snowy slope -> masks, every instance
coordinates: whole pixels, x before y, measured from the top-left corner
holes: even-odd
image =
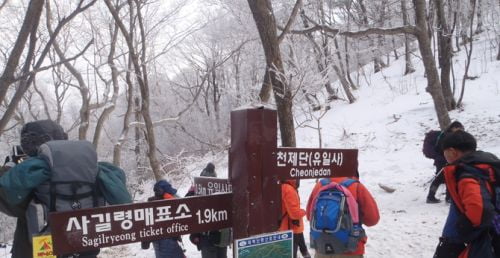
[[[415,58],[416,73],[402,77],[404,66],[403,60],[395,61],[381,73],[373,74],[367,73],[367,77],[360,80],[361,88],[356,93],[358,100],[355,104],[336,102],[331,104],[332,108],[321,121],[323,142],[326,148],[359,148],[360,179],[372,193],[378,203],[381,215],[381,219],[378,225],[367,229],[368,239],[366,257],[431,257],[435,248],[447,213],[448,205],[443,203],[437,204],[426,204],[425,199],[428,188],[428,181],[432,178],[434,170],[431,160],[425,158],[421,151],[423,137],[427,130],[439,128],[431,97],[425,90],[426,84],[421,63]],[[490,46],[485,39],[475,43],[472,65],[469,74],[480,77],[476,80],[467,82],[463,109],[450,112],[451,119],[461,121],[469,132],[477,137],[479,148],[500,155],[500,62],[493,60],[494,51],[489,50]],[[153,249],[141,251],[139,243],[103,249],[101,257],[154,257]],[[188,168],[196,177],[207,161],[214,161],[220,177],[227,177],[227,153],[220,153]],[[317,131],[309,128],[298,128],[297,133],[297,147],[318,147]],[[305,207],[310,192],[314,184],[314,180],[305,180],[301,184],[300,191],[302,206]],[[454,58],[456,77],[463,75],[464,52]],[[195,247],[189,243],[187,236],[183,236],[187,257],[201,257]],[[393,193],[387,193],[378,187],[379,182],[398,189]],[[191,182],[184,182],[179,188],[180,193],[185,194]],[[7,249],[0,249],[0,256],[7,257]],[[307,242],[309,229],[306,222],[305,236]],[[456,78],[457,88],[461,83],[461,79]],[[150,190],[146,190],[144,197],[151,194]]]

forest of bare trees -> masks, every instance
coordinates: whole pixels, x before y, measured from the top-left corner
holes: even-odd
[[[417,59],[424,63],[427,83],[426,92],[431,95],[439,125],[443,128],[450,123],[449,111],[461,107],[467,96],[467,82],[477,77],[468,70],[474,41],[481,32],[491,39],[491,46],[500,61],[500,0],[403,0],[397,1],[337,0],[296,0],[292,1],[254,0],[161,1],[157,0],[86,0],[70,1],[48,0],[0,0],[0,134],[3,152],[19,142],[18,133],[24,123],[40,119],[51,119],[61,124],[72,138],[92,141],[102,156],[141,178],[161,178],[173,173],[179,173],[183,158],[224,151],[229,147],[229,112],[245,104],[262,102],[277,108],[279,116],[280,141],[282,146],[296,146],[295,128],[299,126],[296,117],[302,113],[320,109],[332,102],[356,103],[357,93],[366,71],[381,72],[395,59],[403,58],[405,62],[401,77],[416,71],[413,64]],[[454,73],[454,52],[466,49],[469,61],[463,64],[465,73]]]

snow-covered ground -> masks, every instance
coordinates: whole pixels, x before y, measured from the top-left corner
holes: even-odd
[[[365,257],[431,257],[438,241],[449,206],[445,203],[425,204],[429,181],[434,175],[432,160],[426,159],[421,152],[424,133],[430,129],[438,129],[438,124],[431,97],[425,90],[427,82],[423,74],[423,68],[418,58],[413,59],[418,72],[403,77],[404,60],[392,61],[391,66],[376,74],[369,73],[360,79],[361,89],[355,92],[358,99],[353,105],[342,102],[331,103],[332,108],[321,121],[323,142],[325,148],[359,148],[359,162],[360,178],[374,196],[380,209],[381,219],[377,226],[367,228],[368,240]],[[500,62],[493,59],[496,52],[486,40],[480,40],[475,43],[472,63],[469,74],[480,78],[467,82],[464,99],[464,109],[450,112],[451,120],[460,120],[465,126],[466,130],[476,136],[479,148],[500,155]],[[139,243],[102,249],[101,257],[154,257],[154,250],[141,250]],[[213,160],[220,177],[227,176],[227,153],[220,153],[188,168],[196,177],[206,163]],[[309,128],[300,128],[296,131],[298,147],[318,147],[317,131]],[[454,60],[458,96],[464,64],[464,53],[460,53]],[[314,180],[303,180],[300,188],[301,203],[304,208],[310,192],[314,184]],[[184,235],[184,243],[187,257],[201,257],[195,246],[190,243],[188,237]],[[380,183],[396,188],[395,193],[388,193],[379,188]],[[190,182],[184,182],[178,189],[182,196],[190,186]],[[8,250],[0,247],[0,256],[8,257]],[[308,226],[306,222],[305,236],[308,243]],[[438,196],[443,199],[443,192],[441,187]],[[146,190],[145,196],[152,193]]]

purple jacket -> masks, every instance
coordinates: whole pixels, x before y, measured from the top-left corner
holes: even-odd
[[[434,160],[434,164],[436,168],[438,172],[445,164],[446,166],[446,160],[444,156],[443,152],[440,148],[440,143],[439,145],[438,141],[443,138],[442,135],[441,131],[436,130],[432,130],[425,134],[426,135],[424,139],[423,148],[422,150],[425,156],[426,157]]]

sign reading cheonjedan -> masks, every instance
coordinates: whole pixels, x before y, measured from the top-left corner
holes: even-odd
[[[50,214],[51,231],[54,245],[54,254],[59,255],[73,253],[99,248],[143,241],[151,241],[180,235],[232,227],[231,209],[232,194],[216,194],[216,195],[139,203],[124,205],[119,205],[71,211],[55,212]]]
[[[273,153],[275,157],[274,170],[273,170],[279,178],[286,179],[296,179],[329,177],[352,176],[356,175],[358,164],[357,157],[358,153],[358,149],[320,149],[298,148],[277,148],[276,152]]]
[[[228,179],[209,177],[194,177],[195,193],[195,194],[199,196],[202,195],[211,195],[217,193],[231,193],[232,191],[232,186]]]

